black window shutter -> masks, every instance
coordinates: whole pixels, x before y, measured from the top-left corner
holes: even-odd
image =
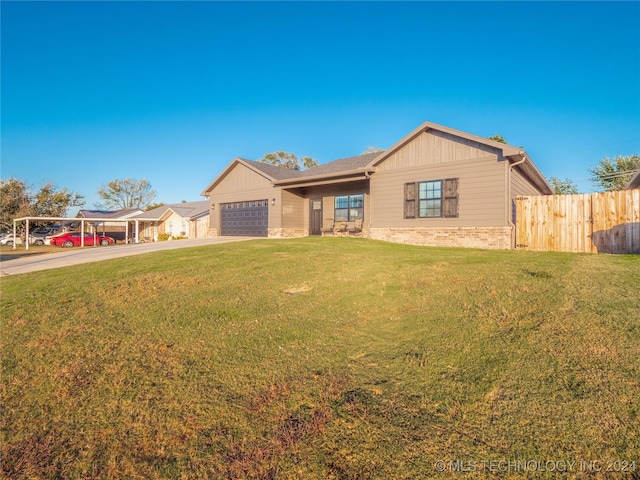
[[[404,218],[416,218],[416,183],[411,183],[405,183],[404,190]]]
[[[443,217],[449,218],[454,217],[458,217],[458,188],[459,178],[452,178],[450,179],[445,179],[443,183],[444,183],[443,194]]]

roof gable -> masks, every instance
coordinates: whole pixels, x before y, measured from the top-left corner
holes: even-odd
[[[525,151],[516,147],[489,139],[457,130],[430,122],[425,122],[395,144],[390,148],[376,156],[367,167],[374,168],[382,163],[405,146],[424,133],[437,132],[446,138],[463,142],[480,150],[496,154],[500,160],[506,160],[518,165],[518,169],[522,171],[538,188],[543,193],[551,195],[552,191],[546,180]]]
[[[271,182],[275,181],[282,172],[281,171],[286,169],[280,167],[263,163],[236,157],[230,163],[203,191],[200,195],[205,196],[209,196],[212,190],[218,185],[239,165],[243,166],[256,173]]]
[[[499,151],[502,156],[506,157],[521,154],[522,150],[513,146],[464,132],[430,122],[425,122],[404,137],[390,148],[376,156],[369,165],[371,167],[378,165],[423,133],[432,131],[436,131],[452,137],[476,144],[478,149],[489,151]]]

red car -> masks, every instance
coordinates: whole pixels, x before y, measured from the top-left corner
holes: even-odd
[[[81,246],[82,235],[81,232],[67,232],[51,237],[50,241],[50,245],[66,247]],[[95,240],[98,245],[108,245],[114,243],[114,239],[110,237],[101,235],[95,235]],[[84,246],[94,246],[94,234],[90,233],[84,233]]]

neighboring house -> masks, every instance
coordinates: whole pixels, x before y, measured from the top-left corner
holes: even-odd
[[[362,221],[364,237],[410,244],[508,249],[514,247],[515,198],[520,195],[552,194],[551,188],[527,154],[521,149],[439,125],[425,122],[386,151],[342,159],[299,171],[239,158],[234,159],[201,194],[209,197],[211,212],[210,226],[212,235],[243,235],[277,237],[320,235],[325,221],[352,226],[358,221]]]
[[[138,236],[149,241],[158,241],[158,235],[166,234],[174,237],[201,238],[209,236],[209,202],[205,200],[194,202],[184,202],[177,204],[169,204],[144,212],[140,213],[132,218],[138,225]]]
[[[625,189],[627,190],[640,189],[640,169],[632,178],[628,184]]]
[[[127,226],[122,220],[132,219],[136,215],[140,214],[144,210],[137,208],[123,209],[114,211],[98,210],[91,210],[81,209],[76,216],[78,218],[103,219],[103,222],[96,222],[88,225],[88,232],[91,233],[95,232],[100,234],[109,236],[117,240],[125,241],[126,237],[126,232],[131,231],[132,227],[131,223]]]

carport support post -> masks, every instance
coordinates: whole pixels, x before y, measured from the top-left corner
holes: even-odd
[[[29,218],[27,218],[26,221],[26,233],[25,240],[26,250],[30,249],[29,248]],[[14,245],[15,243],[15,232],[14,234]]]
[[[84,247],[84,220],[85,219],[81,220],[81,247]]]
[[[136,219],[135,222],[135,242],[136,244],[139,243],[139,220]]]
[[[14,220],[13,223],[13,247],[14,251],[17,247],[16,244],[16,220]]]

